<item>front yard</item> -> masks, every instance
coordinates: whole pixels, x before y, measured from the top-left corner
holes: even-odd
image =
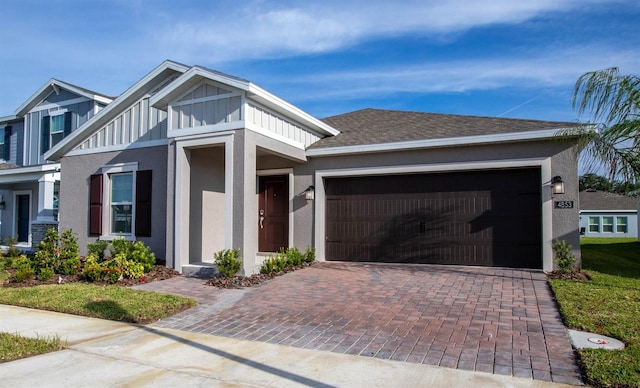
[[[582,238],[581,242],[583,265],[583,270],[590,275],[591,281],[549,280],[557,299],[565,322],[569,328],[601,334],[619,339],[625,343],[625,349],[620,351],[612,351],[597,349],[584,349],[578,351],[581,364],[588,384],[599,386],[639,387],[640,381],[640,243],[633,239]]]

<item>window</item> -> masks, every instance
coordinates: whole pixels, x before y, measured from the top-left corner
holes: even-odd
[[[605,233],[613,233],[613,217],[611,216],[604,216],[606,217],[602,217],[602,231]]]
[[[628,222],[626,216],[620,216],[616,217],[616,232],[619,233],[627,233],[627,222]]]
[[[151,237],[151,192],[152,170],[136,171],[137,163],[129,163],[121,165],[102,167],[103,174],[91,175],[89,185],[90,195],[89,218],[89,235],[105,237],[123,235],[135,237]]]
[[[111,187],[111,198],[110,202],[111,210],[111,234],[132,234],[133,208],[133,173],[120,173],[110,175]]]
[[[588,220],[588,227],[589,232],[595,233],[599,233],[600,231],[600,221],[599,217],[596,217],[590,216]]]
[[[0,160],[6,161],[10,160],[10,148],[11,126],[7,126],[4,128],[0,129]]]
[[[41,153],[43,154],[58,143],[65,137],[71,133],[72,121],[72,113],[69,111],[60,111],[50,115],[42,116],[41,135]]]

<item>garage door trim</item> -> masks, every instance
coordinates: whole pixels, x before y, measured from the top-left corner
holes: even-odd
[[[551,248],[552,238],[552,204],[549,184],[551,177],[551,158],[536,158],[534,159],[522,159],[499,161],[494,161],[436,164],[426,165],[387,166],[363,168],[316,170],[315,175],[316,198],[314,206],[315,220],[315,227],[314,243],[317,259],[321,261],[325,261],[325,205],[326,201],[324,183],[324,178],[337,177],[350,177],[380,175],[397,175],[417,173],[449,172],[460,171],[487,170],[514,168],[539,167],[541,171],[542,203],[542,240],[543,270],[553,270],[553,253]]]

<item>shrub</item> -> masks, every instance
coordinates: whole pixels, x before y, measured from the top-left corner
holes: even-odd
[[[145,273],[152,270],[156,262],[155,253],[149,252],[149,248],[141,241],[137,241],[131,245],[130,252],[128,258],[136,263],[141,264]]]
[[[557,240],[552,243],[552,248],[555,252],[556,259],[558,266],[558,270],[564,273],[568,273],[572,271],[574,267],[576,259],[572,251],[572,246],[564,240]]]
[[[23,281],[31,279],[34,275],[34,271],[30,264],[28,262],[22,264],[18,267],[16,272],[15,275],[15,281],[18,282],[23,282]]]
[[[288,265],[289,260],[288,260],[285,252],[281,250],[281,252],[274,256],[270,256],[266,259],[261,268],[261,273],[269,274],[282,272]]]
[[[233,277],[241,268],[241,258],[239,257],[240,249],[227,249],[214,253],[214,261],[221,276],[226,277]]]
[[[102,266],[97,262],[97,258],[93,254],[86,257],[82,274],[82,278],[91,281],[98,281],[102,280],[104,270]]]
[[[87,245],[87,249],[89,253],[90,254],[95,255],[99,263],[100,262],[104,261],[104,253],[107,248],[108,248],[109,244],[109,242],[104,240],[96,240],[98,241],[88,243]]]
[[[59,268],[59,273],[65,275],[76,275],[79,271],[82,265],[81,261],[77,258],[74,258],[63,261]]]
[[[304,257],[302,253],[295,247],[291,247],[286,249],[284,253],[287,260],[287,266],[298,266],[302,265]]]
[[[123,254],[128,257],[132,246],[132,243],[128,240],[122,237],[111,240],[110,247],[111,256],[114,257],[122,253]]]
[[[38,249],[32,261],[35,270],[39,275],[43,269],[48,268],[58,273],[65,273],[66,269],[63,264],[69,260],[77,259],[79,250],[77,239],[73,234],[71,229],[65,230],[61,237],[55,228],[49,228],[44,238],[38,245]]]
[[[51,279],[54,275],[54,273],[53,269],[49,268],[42,268],[39,273],[37,277],[38,280],[43,281],[47,281]]]
[[[308,264],[309,264],[315,261],[315,257],[316,252],[315,248],[308,247],[305,252],[304,255],[304,262]]]
[[[13,237],[10,236],[5,239],[5,243],[8,247],[7,253],[6,256],[12,258],[20,256],[21,252],[20,250],[16,248],[17,242],[17,238]]]

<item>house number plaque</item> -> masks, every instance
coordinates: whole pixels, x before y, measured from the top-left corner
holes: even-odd
[[[555,201],[555,208],[563,209],[567,209],[574,208],[574,201]]]

